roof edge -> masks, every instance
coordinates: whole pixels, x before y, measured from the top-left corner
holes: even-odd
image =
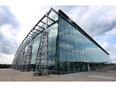
[[[102,49],[105,53],[109,55],[109,53],[104,49],[91,37],[89,36],[91,35],[89,35],[79,26],[70,18],[61,10],[58,10],[58,14],[68,22],[80,32],[83,34],[85,35],[83,36],[85,36],[90,40],[96,45]],[[79,28],[79,29],[78,30],[78,28]]]

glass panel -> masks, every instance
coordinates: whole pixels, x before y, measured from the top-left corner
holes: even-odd
[[[51,11],[49,15],[49,17],[55,20],[55,21],[58,20],[58,16],[55,12]]]
[[[97,63],[110,62],[109,59],[110,61],[109,55],[108,55],[101,49],[97,46],[91,41],[76,29],[70,24],[61,17],[59,15],[59,53],[60,57],[59,55],[60,65],[61,65],[60,68],[61,69],[65,71],[66,71],[67,68],[67,72],[85,71],[87,70],[87,66],[86,63]],[[63,69],[64,68],[66,69]]]
[[[35,60],[36,58],[39,45],[40,41],[41,34],[37,35],[34,39],[34,41],[32,51],[32,59],[31,63],[34,64],[35,64]]]
[[[57,59],[56,54],[56,47],[57,35],[58,29],[58,25],[56,22],[55,24],[49,27],[47,31],[48,31],[48,56],[49,64],[49,68],[52,72],[50,73],[54,73],[56,69],[55,65],[56,63],[56,57]]]

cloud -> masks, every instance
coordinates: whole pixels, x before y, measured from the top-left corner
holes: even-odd
[[[10,64],[11,64],[14,58],[15,57],[11,54],[1,54],[0,52],[0,64],[7,64],[5,63]],[[1,57],[1,55],[2,55],[2,56]]]
[[[16,39],[18,31],[19,31],[19,23],[15,16],[13,15],[9,8],[10,7],[4,6],[0,6],[0,53],[3,54],[12,54],[16,51],[17,47]]]
[[[115,59],[116,61],[116,44],[111,44],[108,42],[104,42],[102,45],[104,49],[105,49],[109,52],[111,60],[112,60],[112,63]]]
[[[116,6],[79,6],[73,7],[75,6],[70,7],[69,5],[70,9],[65,10],[67,9],[64,7],[58,7],[60,8],[72,19],[81,27],[89,34],[92,36],[98,36],[107,32],[111,30],[115,27],[116,27],[116,17],[114,13],[116,13]]]
[[[84,26],[83,27],[89,34],[90,32],[90,35],[95,37],[96,36],[102,35],[103,34],[111,30],[115,27],[116,27],[115,23],[116,25],[116,16],[114,16],[114,14],[116,11],[116,7],[109,7],[105,6],[99,7],[95,6],[97,7],[90,7],[88,11],[83,17],[82,15],[82,19],[80,21],[80,26]]]
[[[61,9],[62,10],[73,20],[85,31],[93,38],[105,49],[110,53],[110,56],[112,59],[116,59],[115,57],[116,35],[116,15],[115,17],[116,10],[116,6],[53,6],[53,8],[55,8],[57,10]],[[0,9],[0,57],[8,57],[3,55],[6,54],[7,55],[13,54],[17,49],[19,45],[29,31],[43,15],[45,13],[49,10],[50,6],[46,6],[40,7],[38,5],[34,5],[32,9],[32,6],[27,6],[23,5],[16,4],[18,5],[11,5],[10,8],[6,6],[1,6]],[[18,19],[13,15],[15,14],[18,18]],[[19,25],[19,19],[21,25]],[[19,29],[20,26],[20,31]],[[55,36],[55,33],[54,34]]]
[[[116,37],[116,27],[108,32],[106,32],[104,37],[107,38],[109,38]]]
[[[62,10],[73,20],[85,31],[97,42],[107,51],[108,51],[109,54],[110,52],[110,57],[112,60],[112,61],[116,60],[116,55],[115,57],[116,53],[116,15],[115,17],[116,10],[116,6],[71,6],[67,7],[60,6],[58,7]]]
[[[0,26],[7,24],[11,24],[13,27],[17,27],[19,24],[15,17],[11,12],[9,8],[6,6],[0,6]]]
[[[105,42],[102,44],[103,48],[104,48],[110,52],[111,54],[115,55],[116,51],[115,53],[116,48],[116,44],[109,44],[109,42]]]

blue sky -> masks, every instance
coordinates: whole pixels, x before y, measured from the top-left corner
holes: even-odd
[[[116,62],[116,15],[115,17],[116,10],[116,6],[97,6],[85,5],[81,6],[77,5],[76,6],[72,5],[68,6],[69,5],[57,6],[51,6],[53,5],[45,6],[39,6],[38,4],[32,5],[27,5],[23,4],[19,3],[21,4],[16,4],[10,5],[0,6],[0,63],[12,63],[13,57],[16,51],[20,44],[27,34],[45,13],[52,7],[57,10],[60,9],[62,10],[73,20],[85,31],[101,45],[104,49],[110,53],[110,57],[112,60],[112,62]]]

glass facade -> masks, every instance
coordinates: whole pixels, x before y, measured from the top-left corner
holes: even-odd
[[[60,16],[59,17],[59,24],[58,22],[59,26],[59,59],[60,67],[60,71],[63,71],[60,73],[66,73],[82,71],[86,71],[88,70],[87,65],[87,63],[102,63],[110,61],[109,55],[107,54],[97,46],[84,35],[75,28],[68,22]]]
[[[60,12],[57,13],[53,11],[52,10],[49,14],[48,19],[48,24],[47,22],[48,28],[47,26],[48,38],[48,51],[47,49],[48,55],[48,64],[47,66],[49,70],[49,73],[60,74],[72,73],[77,72],[88,71],[88,68],[90,68],[90,70],[94,70],[95,69],[94,65],[97,65],[105,63],[110,61],[109,55],[105,52],[101,48],[91,41],[91,39],[86,36],[86,35],[79,31],[80,27],[76,27],[72,24],[69,21],[69,20],[63,17],[62,17]],[[32,37],[34,37],[33,40],[32,49],[30,53],[32,53],[31,61],[30,66],[31,64],[31,69],[29,70],[35,70],[35,68],[37,60],[38,49],[40,46],[42,35],[42,33],[44,30],[45,24],[46,21],[43,18],[38,25],[39,26],[42,26],[38,28],[38,27],[34,30],[33,29]],[[22,46],[22,48],[20,47],[15,55],[15,58],[12,65],[13,65],[13,68],[20,67],[18,66],[24,63],[20,62],[19,61],[19,60],[24,59],[23,62],[27,62],[26,57],[27,52],[28,53],[28,43],[23,47],[24,44],[20,45]],[[46,61],[44,55],[42,55],[41,62],[41,64],[45,65]],[[44,50],[42,50],[43,54],[44,54],[45,53]],[[34,32],[38,34],[35,36]],[[24,67],[23,69],[25,69]]]
[[[33,48],[32,51],[32,55],[31,64],[35,64],[36,60],[37,51],[39,46],[40,40],[40,36],[42,35],[40,34],[34,38]]]
[[[55,70],[56,59],[57,55],[56,54],[56,48],[57,50],[56,45],[56,41],[57,43],[56,39],[57,41],[58,31],[58,23],[55,23],[55,24],[48,28],[48,32],[49,34],[48,39],[49,37],[48,44],[48,60],[49,70],[51,70],[51,72],[54,72]]]

